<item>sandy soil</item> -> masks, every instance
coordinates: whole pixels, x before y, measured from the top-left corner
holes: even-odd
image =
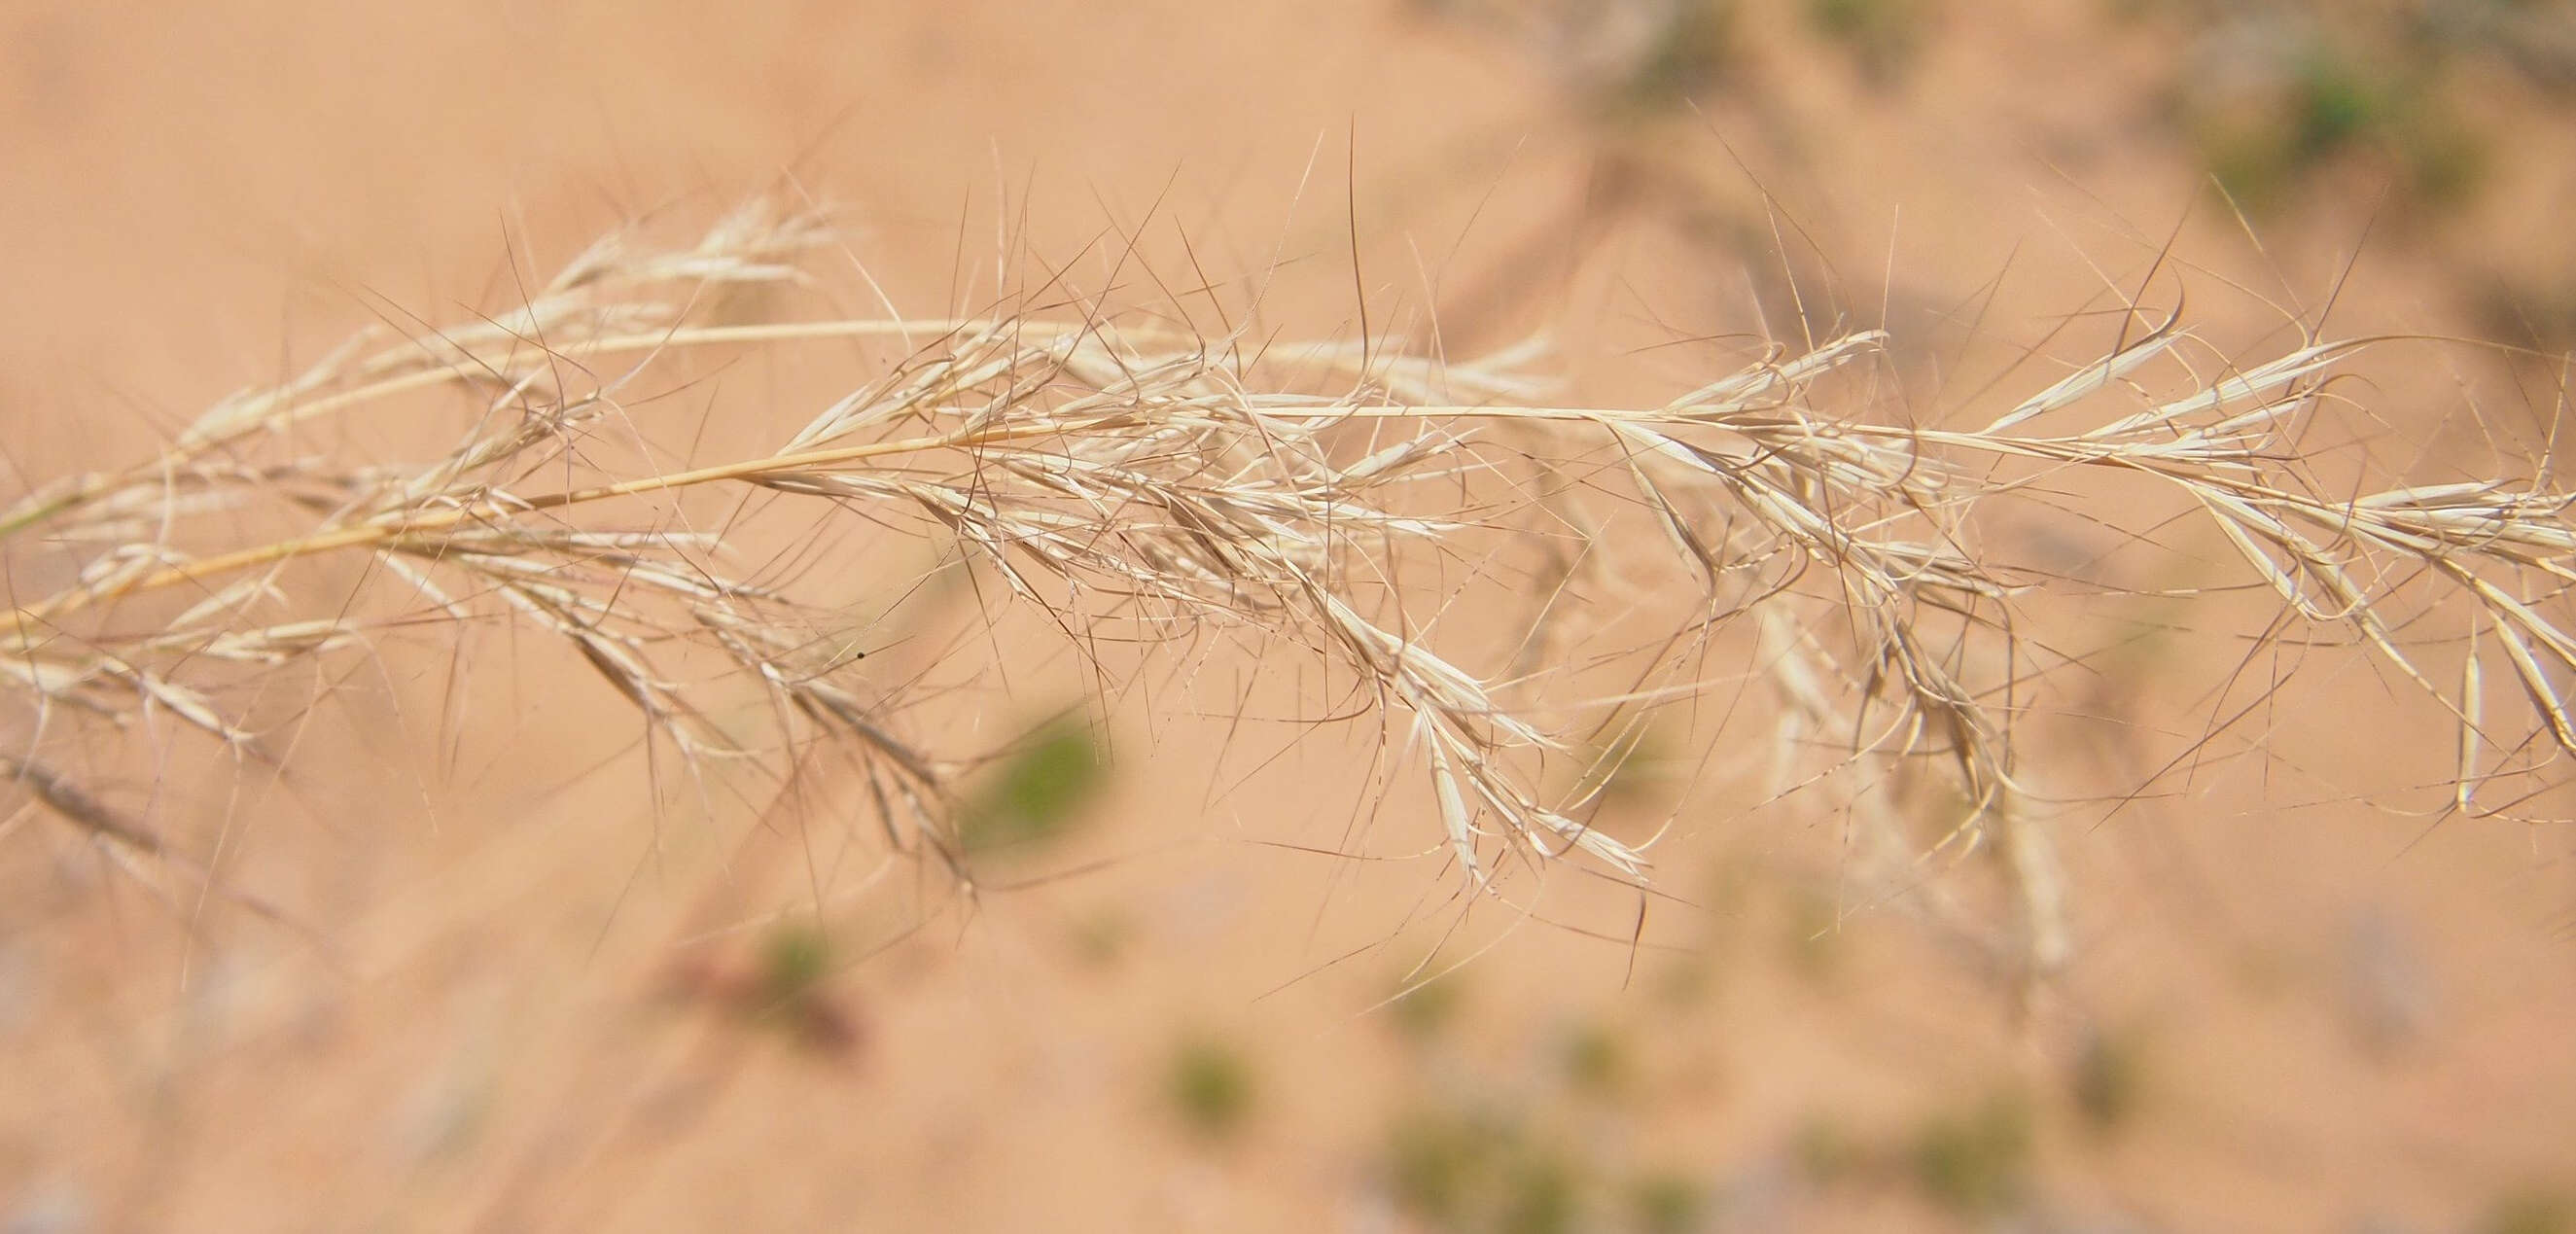
[[[2449,755],[2444,727],[2393,708],[2368,672],[2321,670],[2242,738],[2282,756],[2225,760],[2124,810],[2072,809],[2060,832],[2082,907],[2073,966],[2029,1008],[1916,916],[1835,901],[1832,837],[1790,805],[1695,813],[1659,876],[1678,899],[1629,944],[1634,899],[1574,905],[1576,928],[1477,922],[1481,957],[1411,1001],[1383,1003],[1454,919],[1435,861],[1359,865],[1327,857],[1349,813],[1351,748],[1319,740],[1258,772],[1217,734],[1121,712],[1122,776],[1080,840],[967,912],[911,874],[828,889],[832,963],[806,1034],[729,1009],[720,974],[754,967],[815,889],[809,837],[723,816],[664,830],[617,775],[565,775],[624,748],[615,702],[574,687],[483,690],[509,716],[441,760],[407,751],[400,713],[361,714],[310,752],[292,795],[230,834],[238,876],[316,925],[331,942],[157,900],[75,838],[33,824],[0,831],[0,1213],[10,1231],[113,1229],[2576,1229],[2576,972],[2566,831],[2420,819],[2357,800]],[[2076,6],[1950,6],[1899,80],[1877,84],[1788,13],[1758,11],[1745,60],[1690,106],[1603,113],[1579,71],[1491,31],[1381,3],[538,4],[98,6],[25,0],[0,7],[0,456],[38,479],[137,448],[225,391],[272,377],[382,310],[506,304],[513,252],[545,259],[638,212],[700,217],[765,190],[842,202],[859,228],[850,250],[900,303],[944,307],[961,247],[1004,229],[1040,256],[1137,233],[1168,270],[1179,233],[1221,279],[1279,269],[1271,312],[1306,331],[1350,332],[1354,261],[1381,324],[1435,315],[1459,347],[1554,323],[1601,386],[1685,378],[1688,348],[1617,369],[1629,342],[1797,326],[1800,305],[1888,323],[1927,397],[1957,396],[2112,283],[2133,288],[2169,240],[2198,321],[2232,346],[2278,346],[2288,303],[2345,331],[2492,332],[2496,285],[2565,286],[2576,133],[2534,89],[2498,84],[2471,116],[2505,150],[2475,200],[2447,213],[2389,204],[2369,163],[2331,169],[2246,236],[2159,110],[2189,26]],[[2464,382],[2509,435],[2545,431],[2548,375],[2471,356],[2375,369],[2367,400],[2425,467],[2453,462]],[[2209,720],[2183,653],[2115,689],[2140,723],[2070,726],[2058,739],[2078,796],[2139,781]],[[1030,716],[1063,701],[1042,666],[1011,697]],[[177,769],[168,794],[222,793],[221,769]],[[1241,1082],[1240,1124],[1209,1132]]]

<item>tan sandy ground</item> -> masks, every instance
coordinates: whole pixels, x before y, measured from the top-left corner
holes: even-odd
[[[1257,760],[1202,726],[1121,713],[1121,785],[1051,869],[1109,856],[1106,867],[987,899],[968,917],[908,870],[834,903],[828,1000],[856,1034],[834,1049],[728,1014],[707,970],[756,964],[770,913],[811,904],[810,836],[703,817],[663,835],[628,787],[568,773],[629,744],[631,719],[592,684],[517,696],[484,664],[484,695],[503,708],[448,761],[410,754],[389,708],[322,739],[294,798],[233,834],[236,868],[334,939],[329,963],[290,934],[218,911],[200,934],[69,835],[25,826],[0,847],[0,1217],[12,1229],[1392,1229],[1423,1220],[1395,1197],[1442,1170],[1547,1228],[1643,1228],[1659,1194],[1696,1196],[1705,1228],[1879,1229],[1980,1222],[1926,1198],[1925,1173],[1982,1171],[2030,1129],[2022,1229],[2467,1229],[2525,1195],[2576,1197],[2576,970],[2565,832],[2384,816],[2326,787],[2394,784],[2449,757],[2440,725],[2370,721],[2387,694],[2367,671],[2325,672],[2266,722],[2311,779],[2238,758],[2116,816],[2074,809],[2062,840],[2081,896],[2079,957],[2030,1017],[1912,917],[1862,908],[1833,931],[1831,826],[1788,807],[1694,815],[1658,877],[1697,908],[1658,909],[1647,950],[1534,923],[1512,931],[1423,1003],[1378,1007],[1452,917],[1436,860],[1360,866],[1262,841],[1333,848],[1349,815],[1353,747],[1318,740],[1211,804],[1204,786]],[[1624,157],[1761,217],[1739,156],[1841,274],[1840,300],[1922,331],[1923,360],[1969,336],[1960,307],[2011,268],[1976,337],[2025,341],[2100,288],[2089,261],[2132,277],[2175,224],[2205,326],[2248,345],[2278,321],[2227,280],[2318,304],[2373,213],[2366,175],[2331,182],[2254,251],[2145,116],[2169,38],[2068,7],[1956,11],[1907,86],[1880,93],[1782,22],[1755,87],[1636,125],[1587,124],[1526,56],[1372,3],[547,4],[0,7],[0,442],[19,473],[40,478],[137,445],[223,392],[282,372],[387,303],[431,315],[509,300],[504,244],[549,257],[639,210],[704,214],[778,184],[850,206],[857,254],[900,301],[944,308],[963,216],[984,251],[999,212],[1035,254],[1073,254],[1108,228],[1184,229],[1218,278],[1285,265],[1273,311],[1316,334],[1350,330],[1351,220],[1379,305],[1431,305],[1489,343],[1559,314],[1574,342],[1782,328],[1778,266],[1697,233],[1668,203],[1584,212],[1587,169]],[[2472,328],[2457,271],[2483,261],[2565,271],[2571,130],[2511,91],[2488,119],[2513,136],[2514,163],[2468,216],[2384,226],[2334,310],[2339,331]],[[1244,1125],[1216,1143],[1192,1131],[1170,1091],[1195,1049],[1251,1077]],[[2133,784],[2175,746],[2109,723],[2062,736],[2070,775]],[[2408,361],[2365,397],[2402,433],[2434,438],[2456,398],[2446,371]],[[2136,704],[2153,723],[2205,724],[2203,700],[2146,686]],[[1610,215],[1602,241],[1566,275],[1569,220]],[[2134,1095],[2105,1128],[2082,1113],[2087,1083]],[[1568,913],[1615,934],[1635,907],[1614,897]],[[1065,700],[1033,670],[1014,722]],[[1656,381],[1688,374],[1688,351],[1651,358]]]

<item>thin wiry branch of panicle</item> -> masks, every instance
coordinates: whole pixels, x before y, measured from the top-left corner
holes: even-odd
[[[810,251],[828,239],[827,219],[815,214],[781,215],[757,201],[727,217],[689,247],[641,248],[627,232],[611,233],[577,255],[513,311],[418,332],[397,333],[390,325],[361,331],[299,374],[273,386],[244,390],[220,400],[174,436],[165,451],[124,470],[70,475],[25,495],[0,516],[0,538],[39,528],[56,535],[76,535],[125,518],[153,518],[187,512],[168,508],[171,486],[222,493],[242,481],[223,456],[230,447],[423,388],[461,384],[494,389],[493,406],[570,406],[570,397],[552,386],[569,360],[647,352],[680,323],[710,317],[726,291],[801,280]],[[284,468],[268,478],[291,483],[296,474]]]
[[[2189,497],[2296,619],[2321,626],[2339,626],[2459,718],[2462,752],[2454,804],[2466,811],[2482,778],[2477,751],[2489,744],[2520,754],[2530,743],[2510,728],[2491,733],[2482,715],[2480,639],[2492,638],[2528,703],[2535,733],[2556,747],[2544,760],[2576,754],[2576,731],[2565,702],[2565,684],[2576,671],[2576,637],[2547,611],[2561,609],[2576,577],[2576,495],[2547,489],[2538,479],[2497,478],[2432,485],[2364,487],[2355,495],[2328,496],[2295,446],[2297,424],[2322,406],[2322,377],[2363,342],[2318,342],[2119,419],[2076,432],[2038,437],[2009,431],[2061,409],[2084,392],[2166,353],[2187,337],[2169,328],[2126,348],[2017,408],[1978,433],[1920,433],[1902,448],[2038,461],[2054,466],[2110,467],[2154,477]],[[2446,695],[2396,636],[2390,614],[2401,588],[2419,578],[2468,603],[2474,615],[2457,693]]]
[[[935,855],[964,876],[952,827],[961,756],[936,754],[900,721],[907,687],[862,656],[849,604],[749,567],[728,519],[683,516],[694,493],[807,510],[816,523],[957,546],[1079,641],[1113,628],[1173,644],[1210,625],[1253,632],[1353,677],[1426,785],[1435,830],[1474,886],[1493,887],[1509,858],[1543,869],[1575,852],[1619,879],[1643,878],[1648,853],[1590,825],[1587,795],[1553,796],[1540,770],[1590,715],[1707,690],[1689,652],[1730,636],[1766,650],[1785,752],[1840,748],[1781,783],[1883,779],[1901,767],[1938,767],[1954,790],[1928,849],[1964,852],[1992,840],[2019,910],[2021,964],[2042,971],[2066,954],[2062,881],[2016,737],[2031,671],[2017,599],[2037,581],[1979,553],[1971,518],[1981,502],[2111,469],[2172,485],[2209,518],[2299,620],[2342,627],[2457,714],[2464,732],[2458,804],[2469,806],[2489,747],[2531,756],[2483,698],[2479,648],[2503,658],[2545,739],[2576,752],[2565,699],[2576,643],[2552,617],[2576,566],[2569,497],[2505,479],[2329,498],[2296,458],[2295,433],[2351,344],[2320,344],[2204,382],[2191,377],[2184,331],[2168,323],[1973,430],[1880,423],[1866,400],[1882,337],[1866,332],[1771,356],[1659,405],[1624,408],[1549,405],[1534,348],[1443,366],[1381,346],[1241,347],[1100,311],[915,321],[794,318],[784,296],[721,293],[789,286],[827,232],[818,219],[751,211],[670,250],[618,241],[589,251],[513,310],[391,343],[372,331],[288,383],[227,398],[146,462],[44,485],[0,517],[20,600],[0,638],[0,666],[23,708],[22,770],[91,727],[171,717],[253,757],[264,743],[244,696],[282,667],[375,650],[387,630],[512,624],[544,633],[626,702],[692,768],[828,740],[855,759],[888,845]],[[619,442],[656,439],[637,379],[701,353],[873,337],[910,351],[721,461],[673,465]],[[1550,608],[1664,614],[1669,638],[1645,640],[1644,684],[1585,700],[1576,669],[1502,662],[1410,601],[1408,566],[1496,562],[1496,541],[1541,549]],[[363,415],[436,387],[471,393],[442,452],[414,460],[336,457],[307,445],[315,421]],[[2410,576],[2449,586],[2480,616],[2461,686],[2446,694],[2382,614]],[[358,599],[316,589],[332,562],[361,566]],[[745,692],[766,701],[770,741],[746,735]],[[2180,394],[2149,395],[2150,365],[2179,374]]]

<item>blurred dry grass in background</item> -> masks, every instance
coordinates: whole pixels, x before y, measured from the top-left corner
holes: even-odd
[[[440,1228],[2263,1229],[2576,1229],[2576,883],[2567,810],[2539,704],[2569,675],[2429,598],[2415,566],[2354,573],[2432,688],[2498,728],[2464,752],[2485,783],[2460,810],[2461,722],[2334,623],[2294,624],[2209,514],[2115,479],[1980,516],[1976,546],[2050,580],[2022,609],[2037,692],[2002,703],[2064,876],[2063,943],[2035,946],[2028,886],[1942,839],[1966,798],[1934,777],[1891,780],[1892,855],[1833,785],[1763,786],[1784,723],[1829,752],[1850,724],[1755,675],[1677,716],[1594,715],[1595,745],[1528,766],[1614,842],[1657,841],[1651,895],[1595,878],[1472,909],[1431,786],[1380,765],[1376,725],[1311,723],[1351,682],[1248,640],[1087,647],[928,540],[778,507],[661,507],[746,535],[745,570],[829,601],[801,647],[763,641],[785,625],[705,623],[677,682],[721,687],[724,665],[785,666],[782,706],[834,717],[828,672],[905,697],[904,732],[944,736],[938,767],[813,767],[781,794],[645,737],[635,704],[727,734],[758,705],[691,711],[581,614],[630,602],[643,547],[597,537],[536,546],[606,570],[581,595],[509,586],[510,553],[462,563],[532,619],[473,638],[366,609],[371,653],[266,677],[258,657],[313,650],[317,627],[273,627],[164,645],[175,674],[242,657],[242,741],[185,740],[193,698],[150,670],[95,666],[60,697],[138,716],[122,744],[10,717],[15,789],[0,838],[0,1217],[11,1229]],[[286,512],[197,514],[227,546],[390,508],[470,508],[495,461],[526,463],[527,491],[769,450],[928,338],[689,354],[583,405],[614,363],[568,372],[517,334],[669,324],[535,313],[555,272],[623,221],[683,252],[663,286],[694,322],[979,314],[1015,286],[1040,318],[1119,304],[1122,329],[1226,335],[1327,400],[1367,368],[1406,402],[1515,400],[1523,387],[1469,361],[1546,332],[1550,403],[1653,408],[1763,355],[1883,328],[1887,351],[1811,401],[1876,424],[1971,430],[2187,308],[2186,389],[2329,338],[2425,333],[2507,346],[2394,345],[2348,363],[2294,439],[2329,499],[2381,468],[2410,496],[2369,506],[2395,539],[2495,496],[2436,487],[2511,473],[2558,491],[2552,449],[2576,280],[2559,208],[2576,186],[2576,17],[2552,3],[1976,6],[1895,0],[866,6],[554,6],[497,2],[443,9],[242,4],[171,14],[27,3],[0,11],[0,214],[13,291],[0,305],[0,415],[15,519],[107,474],[74,536],[10,544],[11,607],[60,617],[161,567],[138,558],[67,576],[100,543],[171,543],[162,516],[198,508],[152,460],[171,439]],[[270,433],[276,403],[232,402],[240,435],[184,446],[204,407],[302,374],[372,321],[390,380],[490,358],[522,398],[611,427],[551,455],[441,392]],[[1471,542],[1383,591],[1524,678],[1698,602],[1688,570],[1659,574],[1620,620],[1522,643],[1505,591],[1600,564],[1519,560]],[[949,809],[892,862],[874,802],[936,780]],[[783,204],[780,248],[695,238],[751,196]],[[1036,350],[1102,389],[1135,379],[1034,335],[933,345]],[[1670,554],[1666,533],[1628,513],[1621,554]],[[2535,619],[2566,621],[2544,538]],[[454,452],[456,466],[406,474],[342,466]],[[564,284],[575,296],[623,297],[608,261]],[[1143,559],[1186,600],[1190,546]],[[825,201],[841,231],[797,232],[797,209]],[[1922,474],[1863,472],[1898,506]],[[1239,376],[1198,356],[1172,390]],[[776,491],[835,497],[801,466]],[[1448,363],[1406,369],[1396,336]]]

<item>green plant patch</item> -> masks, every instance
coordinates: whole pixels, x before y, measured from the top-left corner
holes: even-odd
[[[1165,1081],[1169,1104],[1182,1126],[1196,1137],[1213,1142],[1237,1138],[1251,1122],[1257,1103],[1257,1083],[1253,1065],[1244,1052],[1229,1043],[1211,1038],[1192,1038],[1181,1043],[1170,1060]]]
[[[1096,798],[1108,780],[1107,754],[1093,728],[1074,717],[1045,724],[1006,755],[970,798],[959,816],[959,842],[969,855],[1027,851],[1061,839],[1074,830],[1084,808]]]
[[[1997,1094],[1970,1110],[1939,1115],[1925,1124],[1917,1134],[1912,1157],[1916,1183],[1928,1199],[1962,1214],[1990,1214],[2005,1210],[2025,1196],[2032,1165],[2033,1141],[2032,1116],[2026,1101],[2017,1094]]]

